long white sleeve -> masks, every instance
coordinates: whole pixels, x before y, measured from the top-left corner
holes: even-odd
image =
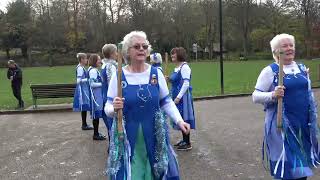
[[[109,76],[108,77],[108,82],[109,84],[112,76],[113,75],[116,74],[117,69],[115,68],[117,67],[111,64],[110,67],[111,65],[110,69],[111,75]]]
[[[171,98],[171,101],[160,108],[173,120],[173,122],[176,124],[183,121],[183,119],[178,110],[176,106],[172,100]]]
[[[82,78],[84,79],[80,78],[77,78],[77,84],[87,82],[89,80],[86,78]]]
[[[114,113],[115,113],[113,105],[113,103],[109,101],[107,101],[105,105],[105,106],[104,110],[107,116],[110,117],[114,117]]]
[[[113,99],[116,97],[117,93],[117,77],[116,73],[114,73],[111,78],[109,84],[107,95],[107,102],[106,102],[104,110],[107,116],[112,117],[114,116],[114,114]]]
[[[263,104],[269,102],[273,101],[272,96],[272,92],[270,92],[270,88],[271,88],[273,82],[274,76],[273,72],[270,66],[266,66],[261,72],[258,78],[256,83],[254,92],[252,94],[252,98],[254,103],[259,103]]]
[[[91,71],[90,69],[89,76],[89,83],[92,88],[94,88],[101,87],[102,85],[102,83],[100,82],[95,82],[97,81],[98,73],[99,73],[97,69],[92,69]]]
[[[184,79],[183,84],[178,95],[177,94],[177,98],[181,99],[182,97],[188,89],[189,87],[189,83],[190,85],[189,80],[185,80]]]
[[[183,64],[181,67],[181,75],[183,80],[183,84],[181,88],[179,94],[178,92],[177,98],[181,99],[182,97],[188,89],[190,85],[191,73],[191,69],[188,64]]]
[[[272,98],[272,93],[274,92],[263,92],[256,90],[252,93],[253,102],[255,103],[259,103],[262,104],[274,101],[276,100]]]
[[[181,121],[183,121],[183,120],[177,108],[172,99],[172,98],[169,97],[169,92],[164,75],[160,69],[157,69],[158,73],[158,78],[160,90],[160,100],[165,99],[165,103],[161,106],[161,108],[176,124]]]
[[[88,80],[87,78],[82,78],[83,74],[85,73],[83,67],[79,65],[78,64],[77,71],[77,77],[76,82],[77,84],[85,82],[89,81]]]

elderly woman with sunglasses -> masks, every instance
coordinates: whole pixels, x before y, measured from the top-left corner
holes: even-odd
[[[110,153],[108,161],[107,173],[110,179],[122,180],[131,177],[132,180],[138,180],[167,179],[174,180],[179,179],[179,173],[177,161],[173,149],[170,145],[168,131],[166,121],[163,117],[161,112],[163,111],[172,118],[184,133],[189,133],[190,128],[188,124],[184,122],[178,110],[169,95],[169,91],[164,76],[160,70],[149,65],[146,62],[149,44],[146,34],[141,31],[133,31],[125,36],[123,40],[123,52],[124,58],[128,60],[128,65],[122,68],[122,80],[123,98],[117,97],[117,77],[116,75],[111,78],[108,93],[108,98],[105,110],[106,114],[112,117],[118,109],[123,109],[123,116],[125,127],[125,133],[128,139],[131,156],[127,161],[122,158],[117,161],[117,157],[113,157],[114,153]],[[117,147],[110,145],[110,152],[117,151]],[[116,144],[113,138],[111,138],[111,144]]]
[[[273,55],[275,62],[264,68],[259,75],[253,94],[253,102],[263,104],[266,113],[265,120],[265,132],[263,146],[263,158],[269,166],[271,175],[276,179],[294,179],[305,180],[313,174],[311,168],[320,164],[319,153],[319,147],[317,137],[319,134],[317,122],[316,106],[307,69],[304,65],[294,61],[295,55],[295,41],[293,35],[281,34],[274,37],[270,42]],[[278,130],[277,123],[277,98],[283,98],[283,125]],[[278,77],[279,67],[278,63],[280,60],[284,63],[283,70],[284,74],[283,81],[284,86],[278,86]]]

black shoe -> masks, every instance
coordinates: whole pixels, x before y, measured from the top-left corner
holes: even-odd
[[[175,144],[174,143],[174,147],[178,147],[182,145],[184,142],[182,139],[181,141],[180,141]]]
[[[93,138],[93,140],[106,140],[106,137],[103,135],[99,133],[98,135],[94,135]]]
[[[190,143],[188,144],[184,142],[184,143],[180,145],[177,149],[179,151],[187,151],[192,149],[192,147]]]
[[[20,108],[23,109],[24,109],[24,101],[22,101],[20,105]]]
[[[81,129],[84,130],[91,130],[95,129],[91,126],[87,125],[86,126],[82,126]]]
[[[19,109],[20,110],[24,110],[24,105],[21,105]]]

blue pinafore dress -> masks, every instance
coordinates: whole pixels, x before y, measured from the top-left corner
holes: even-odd
[[[273,102],[265,104],[266,117],[265,118],[265,133],[262,153],[264,162],[265,162],[270,170],[271,175],[276,179],[295,179],[310,176],[312,175],[312,166],[316,167],[319,163],[319,151],[317,137],[318,132],[317,128],[316,111],[316,107],[311,89],[310,81],[304,65],[298,63],[298,66],[301,72],[296,74],[285,74],[283,80],[285,88],[285,95],[283,99],[283,128],[282,132],[277,129],[276,121],[277,111],[277,103]],[[274,79],[273,84],[270,89],[270,92],[274,90],[278,83],[278,78],[279,66],[275,63],[270,65],[274,73]]]
[[[107,103],[107,99],[108,85],[109,87],[108,81],[108,77],[107,66],[103,66],[105,67],[103,68],[101,73],[102,79],[103,80],[102,83],[102,92],[103,102],[103,106],[104,108],[106,101]],[[103,112],[102,117],[107,128],[108,132],[108,137],[109,135],[110,137],[109,132],[112,126],[112,122],[113,118],[108,117],[105,113],[103,110]]]
[[[189,124],[191,129],[195,129],[195,121],[194,110],[192,92],[192,88],[191,83],[189,87],[189,88],[185,93],[180,100],[181,101],[177,104],[176,105],[184,121]],[[184,80],[188,80],[190,82],[191,80],[191,74],[189,78],[190,79],[183,79],[182,77],[181,70],[183,66],[187,64],[188,63],[185,63],[181,65],[179,70],[177,72],[173,72],[170,76],[170,80],[172,87],[171,86],[171,91],[172,99],[174,100],[178,95],[181,89]],[[180,129],[178,127],[174,126],[172,126],[176,129]]]
[[[156,68],[157,68],[163,72],[161,65],[161,63],[155,63],[151,65]]]
[[[90,110],[91,118],[93,119],[97,119],[102,118],[103,106],[102,88],[103,87],[92,87],[90,84],[91,102],[91,112]],[[93,71],[97,71],[97,78],[93,78],[89,77],[89,84],[93,82],[98,83],[102,83],[102,79],[99,71],[95,68],[89,67],[89,68],[88,72]]]
[[[128,83],[124,74],[122,74],[122,83],[124,102],[123,117],[126,137],[128,141],[127,145],[121,147],[125,149],[127,156],[123,156],[118,147],[116,142],[117,140],[115,135],[117,130],[116,117],[114,120],[111,132],[110,152],[108,159],[108,163],[106,172],[109,176],[109,180],[160,180],[164,179],[171,180],[179,180],[179,173],[177,159],[169,140],[168,129],[165,118],[160,110],[160,106],[159,89],[157,69],[151,66],[150,78],[149,83],[140,85],[132,85]]]
[[[81,82],[77,84],[76,87],[74,95],[73,104],[73,111],[79,112],[82,111],[90,111],[90,90],[89,83],[87,82]],[[88,79],[88,73],[85,68],[79,65],[78,65],[76,69],[76,78],[87,79]],[[77,73],[77,70],[78,68],[82,68],[84,73],[80,77]]]

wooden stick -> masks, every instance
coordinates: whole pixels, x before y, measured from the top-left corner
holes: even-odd
[[[283,98],[281,97],[279,98],[278,98],[277,115],[277,128],[282,129],[282,114]],[[278,86],[283,86],[283,75],[284,77],[283,68],[283,60],[282,58],[283,52],[281,51],[280,50],[278,63],[279,65],[278,82]]]
[[[168,76],[168,54],[166,51],[165,56],[165,72],[164,70],[165,74],[166,75]]]
[[[118,60],[117,79],[117,88],[118,86],[117,92],[117,96],[121,98],[122,98],[122,56],[121,52],[122,48],[122,44],[120,42],[118,45],[118,57],[117,62]],[[123,128],[122,124],[123,118],[123,110],[121,109],[120,108],[117,112],[117,116],[118,120],[117,122],[118,132],[121,139],[123,136]]]

